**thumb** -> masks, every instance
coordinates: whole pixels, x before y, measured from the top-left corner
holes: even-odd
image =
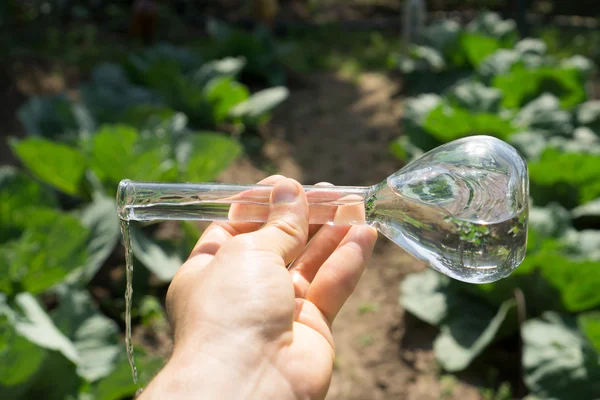
[[[279,181],[275,184],[271,193],[270,211],[267,223],[262,229],[251,234],[259,245],[261,249],[274,252],[282,258],[287,265],[300,255],[307,243],[309,224],[309,211],[307,198],[303,188],[296,180],[286,178]]]

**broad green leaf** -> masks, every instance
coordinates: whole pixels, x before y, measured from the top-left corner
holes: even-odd
[[[17,237],[21,234],[28,217],[28,212],[30,208],[43,208],[47,207],[52,208],[56,206],[56,201],[54,195],[51,191],[47,190],[38,182],[34,180],[22,171],[10,166],[2,166],[0,169],[0,222],[0,244]]]
[[[578,328],[575,318],[548,312],[544,314],[542,318],[530,320],[525,323],[521,331],[524,344],[522,362],[524,370],[524,381],[531,392],[541,398],[562,400],[579,399],[595,399],[600,391],[600,369],[599,354]]]
[[[600,312],[591,312],[589,313],[585,313],[578,316],[578,323],[581,329],[592,344],[600,356]]]
[[[118,182],[126,177],[130,164],[135,156],[135,151],[134,147],[139,137],[139,133],[135,128],[122,125],[105,126],[96,133],[93,138],[93,146],[92,167],[100,179],[104,181]]]
[[[152,137],[141,139],[139,133],[135,128],[123,125],[107,125],[96,133],[93,139],[92,162],[92,167],[100,179],[112,188],[116,186],[120,180],[127,178],[137,180],[154,181],[175,180],[177,173],[177,168],[171,156],[171,150],[165,139],[158,137]]]
[[[461,46],[467,57],[471,65],[476,68],[489,56],[501,47],[501,43],[496,39],[492,37],[471,33],[463,33],[460,38]]]
[[[423,39],[426,44],[441,53],[446,57],[450,57],[457,49],[459,41],[460,26],[456,21],[445,19],[439,21],[435,21],[425,28],[423,34]]]
[[[63,144],[56,143],[42,138],[29,138],[19,141],[13,141],[11,144],[13,149],[23,164],[38,178],[44,182],[70,195],[75,195],[79,193],[79,189],[87,164],[85,157],[76,149]]]
[[[546,135],[540,132],[522,131],[521,132],[515,133],[510,136],[507,141],[521,152],[529,162],[538,160],[547,146],[548,142]]]
[[[577,111],[577,121],[580,125],[585,126],[591,128],[596,135],[600,136],[600,100],[591,100],[580,105]]]
[[[235,81],[230,77],[225,76],[216,78],[209,81],[203,89],[203,94],[207,101],[212,107],[213,120],[218,123],[223,121],[230,115],[232,108],[248,99],[250,95],[248,88],[240,83]]]
[[[201,132],[197,134],[189,137],[185,141],[181,142],[178,148],[178,160],[181,165],[185,166],[185,179],[189,181],[198,182],[205,182],[212,181],[240,155],[242,148],[238,142],[230,138],[215,133],[205,132]]]
[[[77,376],[75,365],[61,353],[56,351],[47,351],[48,355],[33,382],[28,386],[27,390],[21,399],[39,399],[50,400],[81,399],[79,392],[80,387],[85,383]]]
[[[543,133],[547,136],[562,135],[570,135],[573,129],[570,113],[561,109],[560,102],[558,98],[550,94],[544,94],[523,107],[516,116],[515,123],[525,128]]]
[[[561,238],[560,242],[563,246],[563,250],[564,254],[573,259],[595,261],[600,261],[600,231],[596,230],[576,230],[572,229],[565,232],[566,234]]]
[[[571,220],[569,211],[557,203],[551,203],[547,206],[542,208],[540,207],[531,207],[529,213],[529,227],[536,230],[537,232],[546,237],[556,237],[563,236],[571,227]]]
[[[513,50],[504,49],[500,49],[487,57],[486,59],[482,60],[477,69],[478,74],[484,79],[486,83],[491,81],[493,77],[503,74],[508,73],[513,66],[519,61],[520,55],[519,53]]]
[[[428,116],[423,126],[433,137],[442,142],[447,142],[467,136],[478,135],[488,135],[504,139],[516,130],[509,121],[502,119],[499,115],[490,113],[472,113],[461,108],[442,105],[432,111]]]
[[[532,54],[541,56],[547,54],[547,46],[545,42],[541,40],[537,39],[530,38],[526,38],[516,43],[514,48],[521,54]]]
[[[505,95],[503,105],[508,108],[519,108],[544,93],[549,93],[554,95],[560,99],[561,106],[565,108],[570,108],[580,103],[585,100],[586,96],[579,71],[572,69],[561,69],[553,67],[542,67],[535,69],[528,69],[522,66],[518,68],[516,66],[509,72],[505,74],[496,76],[493,80],[493,86],[503,91]]]
[[[561,60],[560,65],[562,68],[575,69],[579,71],[585,78],[591,78],[597,69],[593,61],[586,57],[579,55],[574,55],[574,56]]]
[[[81,221],[85,227],[87,227],[91,233],[88,242],[87,251],[88,257],[86,262],[82,269],[74,274],[76,279],[86,282],[92,279],[103,264],[113,251],[120,237],[120,229],[116,212],[116,204],[114,200],[103,196],[97,195],[92,202],[83,209],[81,215]]]
[[[425,271],[407,276],[402,282],[400,288],[400,304],[408,311],[422,320],[432,325],[439,325],[446,318],[448,311],[448,294],[449,278],[441,274],[431,270],[425,270]]]
[[[140,229],[131,225],[131,230],[132,246],[135,257],[155,275],[162,281],[169,282],[175,275],[177,271],[183,263],[183,260],[176,250],[171,246],[169,246],[165,243],[160,243],[149,237]]]
[[[446,323],[442,325],[440,333],[433,344],[436,357],[445,370],[453,372],[460,371],[466,368],[497,336],[510,311],[515,308],[515,300],[508,300],[502,304],[496,313],[486,305],[480,307],[474,304],[470,305],[466,302],[462,311],[456,310],[449,317]]]
[[[499,14],[491,12],[480,12],[466,27],[466,31],[489,36],[504,40],[508,45],[516,37],[517,33],[515,21],[509,19],[505,20],[502,19]]]
[[[48,315],[33,296],[26,292],[15,295],[15,300],[16,309],[11,309],[6,302],[6,300],[0,301],[0,313],[6,315],[8,321],[14,328],[17,333],[41,348],[58,351],[64,355],[67,359],[76,364],[80,361],[80,359],[74,344],[64,335],[59,330]]]
[[[147,126],[166,121],[174,117],[175,111],[166,106],[162,105],[144,104],[146,105],[138,105],[130,107],[121,115],[120,123],[140,129],[146,128]]]
[[[588,202],[600,196],[600,182],[597,177],[600,176],[600,155],[587,154],[581,153],[564,153],[554,149],[549,148],[544,151],[539,161],[535,162],[529,164],[530,180],[537,185],[555,187],[559,184],[562,185],[568,185],[570,191],[565,194],[573,194],[573,189],[576,189],[576,194],[581,202]],[[558,191],[554,194],[560,194]]]
[[[110,374],[115,368],[119,354],[123,352],[123,347],[118,340],[118,327],[114,321],[102,315],[95,306],[89,294],[85,291],[78,291],[71,287],[66,286],[59,289],[60,306],[53,313],[53,319],[58,327],[73,343],[80,359],[77,364],[77,374],[89,382],[94,382]]]
[[[474,112],[487,113],[498,113],[499,111],[503,95],[501,91],[497,89],[487,87],[478,82],[468,82],[459,84],[450,91],[447,96],[452,105]]]
[[[84,102],[94,116],[98,123],[112,123],[121,121],[121,117],[124,111],[131,107],[150,104],[159,104],[160,100],[158,96],[147,88],[136,86],[130,83],[122,68],[118,65],[105,63],[97,66],[92,72],[91,80],[80,88],[81,96]]]
[[[8,258],[10,262],[10,279],[23,289],[35,294],[43,292],[59,282],[77,268],[84,264],[87,254],[86,249],[89,232],[77,218],[51,210],[31,210],[29,215],[30,219],[20,239],[14,241],[8,249]]]
[[[57,140],[71,142],[76,139],[80,131],[85,128],[80,123],[75,111],[73,102],[68,99],[63,93],[55,96],[39,97],[33,97],[29,99],[27,103],[20,107],[17,114],[28,135],[42,137]]]
[[[202,85],[206,84],[209,81],[217,77],[228,76],[237,76],[242,70],[246,64],[245,58],[241,57],[227,57],[220,60],[215,60],[208,62],[192,73],[192,79],[195,84]]]
[[[118,360],[116,369],[110,375],[98,382],[94,389],[94,398],[97,400],[112,400],[133,397],[139,388],[147,384],[162,367],[164,363],[162,359],[148,355],[139,350],[135,350],[135,355],[136,365],[138,369],[138,374],[140,385],[134,383],[132,377],[131,369],[126,357],[123,353]]]
[[[283,87],[275,87],[262,90],[251,95],[248,99],[243,102],[238,104],[230,110],[230,115],[235,118],[241,118],[246,121],[252,122],[257,121],[269,113],[289,96],[289,92],[287,88]]]
[[[17,397],[14,391],[11,393],[11,397],[8,397],[8,387],[17,387],[20,391],[24,391],[42,365],[46,354],[45,350],[19,334],[9,320],[7,316],[0,311],[0,396],[3,398]],[[0,307],[7,307],[7,304],[1,304]]]
[[[594,200],[577,207],[571,211],[573,218],[577,219],[580,218],[590,218],[594,217],[598,219],[600,216],[600,198]]]

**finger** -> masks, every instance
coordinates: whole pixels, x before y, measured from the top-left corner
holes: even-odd
[[[304,298],[310,285],[322,264],[329,258],[344,238],[350,229],[350,226],[323,226],[310,242],[306,249],[303,252],[293,263],[290,269],[293,285],[294,283],[295,294],[297,298]]]
[[[261,223],[223,222],[219,221],[211,224],[204,232],[188,257],[188,261],[194,260],[191,262],[186,262],[180,270],[189,268],[190,263],[195,268],[201,268],[210,262],[223,244],[228,240],[237,235],[254,231],[260,228]],[[258,183],[260,184],[272,185],[285,178],[280,175],[275,175],[264,179]],[[239,204],[233,206],[240,206]]]
[[[269,217],[265,226],[261,229],[250,234],[256,248],[274,253],[281,257],[287,265],[301,253],[306,244],[308,236],[308,203],[306,195],[301,185],[294,180],[285,178],[275,184],[271,194],[271,201]]]
[[[309,206],[309,214],[320,213],[318,214],[330,213],[332,218],[334,216],[336,211],[337,207],[324,206],[319,206],[314,204]],[[309,242],[323,225],[321,224],[311,224],[309,227]],[[326,182],[319,182],[314,186],[325,187],[330,187],[334,185],[332,183]],[[310,205],[311,198],[315,193],[308,192],[307,197]],[[326,210],[320,210],[325,207],[328,209]]]
[[[335,251],[319,269],[306,294],[306,299],[316,305],[321,311],[331,325],[335,317],[355,288],[367,262],[371,256],[377,237],[377,233],[373,228],[366,226],[353,226]]]

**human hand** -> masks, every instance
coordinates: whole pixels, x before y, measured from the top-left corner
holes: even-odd
[[[298,182],[274,175],[260,183],[276,185],[272,191],[268,222],[264,225],[253,223],[214,223],[205,231],[188,259],[171,282],[167,297],[167,310],[174,333],[174,347],[171,359],[141,395],[143,399],[159,398],[230,399],[321,399],[325,397],[331,378],[335,353],[331,328],[334,318],[354,289],[371,254],[377,237],[376,230],[367,226],[308,226],[309,209],[306,194]]]

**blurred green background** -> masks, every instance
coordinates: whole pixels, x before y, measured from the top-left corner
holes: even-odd
[[[476,0],[405,1],[401,0],[80,0],[4,0],[0,5],[0,319],[0,399],[128,399],[136,394],[124,347],[124,258],[114,200],[117,183],[124,178],[140,180],[252,183],[277,172],[310,184],[323,181],[344,185],[372,185],[429,149],[460,137],[481,134],[497,136],[518,148],[529,161],[532,200],[527,259],[511,277],[490,285],[466,285],[431,271],[382,238],[378,244],[370,267],[333,327],[338,352],[329,399],[600,399],[600,106],[596,65],[600,58],[600,1]],[[171,341],[163,303],[168,284],[206,225],[172,222],[133,225],[133,245],[135,257],[133,318],[136,361],[143,386],[169,357]]]

